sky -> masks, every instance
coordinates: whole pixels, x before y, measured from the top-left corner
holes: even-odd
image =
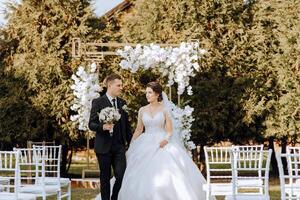
[[[104,14],[111,9],[123,1],[124,0],[93,0],[93,5],[95,10],[95,14],[98,16],[100,16]],[[4,3],[10,0],[0,0],[0,25],[5,25],[6,21],[4,17],[3,11],[5,8]],[[16,0],[19,1],[20,3],[20,0]]]

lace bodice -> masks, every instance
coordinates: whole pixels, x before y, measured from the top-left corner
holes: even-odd
[[[152,117],[150,113],[144,111],[143,113],[142,111],[142,120],[145,127],[145,133],[160,133],[165,132],[165,118],[163,110],[156,113],[155,113]]]

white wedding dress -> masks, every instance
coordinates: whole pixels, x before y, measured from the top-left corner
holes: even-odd
[[[206,181],[203,176],[186,151],[183,147],[173,142],[168,143],[164,148],[159,148],[159,143],[163,140],[166,135],[165,128],[165,117],[163,111],[161,111],[152,116],[146,112],[142,112],[142,120],[145,127],[145,132],[132,142],[128,151],[127,152],[127,165],[119,195],[118,200],[205,200],[205,193],[202,188]]]

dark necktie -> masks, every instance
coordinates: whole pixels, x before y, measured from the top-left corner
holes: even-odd
[[[116,104],[116,99],[114,98],[112,99],[113,105],[113,106],[116,110],[117,109]]]

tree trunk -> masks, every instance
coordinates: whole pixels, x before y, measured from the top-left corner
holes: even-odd
[[[201,145],[200,148],[200,161],[202,168],[201,173],[202,171],[202,174],[206,176],[206,166],[205,163],[206,165],[205,160],[204,146],[206,145]]]
[[[283,154],[286,153],[287,139],[286,137],[285,137],[281,139],[281,151]],[[282,158],[282,163],[284,171],[287,171],[287,163],[286,158]]]
[[[63,177],[67,177],[67,166],[68,160],[67,162],[68,150],[68,145],[64,144],[63,146],[62,144],[62,154],[61,169],[61,176]]]
[[[277,175],[277,176],[279,175],[277,163],[276,158],[274,144],[274,137],[270,137],[268,141],[269,143],[269,147],[267,148],[272,149],[271,163],[272,169],[272,173],[273,175]]]

